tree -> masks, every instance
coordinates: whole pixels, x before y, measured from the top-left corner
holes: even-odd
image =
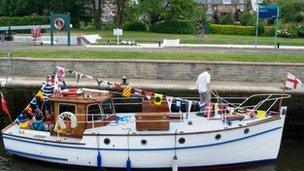
[[[123,21],[124,11],[129,2],[129,0],[116,0],[115,2],[117,7],[116,20],[116,26],[117,28],[121,28],[121,27],[123,23]]]

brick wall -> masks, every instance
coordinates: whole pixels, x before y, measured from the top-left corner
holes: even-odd
[[[139,60],[82,60],[72,59],[74,60],[66,59],[42,59],[20,58],[14,58],[13,63],[13,74],[17,76],[38,77],[43,77],[51,73],[55,66],[57,65],[86,74],[102,78],[120,78],[124,76],[131,78],[160,79],[192,80],[196,79],[197,75],[206,67],[212,68],[212,80],[223,81],[238,81],[261,82],[280,82],[286,74],[287,70],[291,69],[293,74],[294,74],[302,80],[304,80],[304,64],[298,64],[260,63],[238,62],[210,62],[188,61],[175,61]],[[0,73],[3,78],[5,75],[5,69],[2,65],[6,62],[6,58],[0,58]]]

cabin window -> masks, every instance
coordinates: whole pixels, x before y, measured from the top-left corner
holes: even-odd
[[[64,103],[66,104],[59,104],[59,114],[61,114],[63,112],[70,112],[74,114],[76,113],[76,105],[74,104],[68,104]]]
[[[103,114],[108,115],[115,113],[115,109],[111,99],[109,99],[101,103],[102,106]]]
[[[101,112],[100,105],[96,103],[97,104],[92,104],[88,105],[87,109],[88,113],[88,121],[97,120],[102,120],[103,118],[103,116]]]

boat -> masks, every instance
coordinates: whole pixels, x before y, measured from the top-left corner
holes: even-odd
[[[61,164],[87,166],[102,168],[156,168],[171,168],[175,171],[179,168],[196,167],[219,167],[224,166],[275,161],[278,156],[287,110],[287,106],[281,106],[283,99],[289,98],[290,94],[255,94],[246,98],[240,103],[232,103],[214,93],[216,101],[208,104],[201,104],[194,100],[177,97],[167,96],[156,93],[146,92],[118,82],[113,83],[107,82],[107,84],[112,86],[110,90],[90,89],[81,87],[75,88],[67,88],[48,94],[40,90],[15,121],[7,126],[1,131],[5,149],[8,153],[28,158]],[[140,99],[140,112],[117,113],[113,98],[117,97],[118,92],[126,98],[135,97]],[[195,105],[204,105],[205,109],[201,114],[196,111]],[[55,83],[63,80],[59,70],[55,76]],[[79,73],[70,71],[77,76]],[[88,75],[87,78],[96,79]]]

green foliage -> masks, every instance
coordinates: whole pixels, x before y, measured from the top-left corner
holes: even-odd
[[[278,2],[280,6],[281,10],[280,11],[281,15],[280,15],[283,20],[283,21],[288,22],[303,22],[304,20],[304,1],[302,0],[279,0]]]
[[[300,37],[304,37],[304,23],[302,23],[298,25],[298,36]]]
[[[219,24],[232,24],[233,23],[232,16],[231,18],[232,14],[230,13],[221,13],[219,20]]]
[[[299,29],[297,25],[295,24],[286,24],[282,26],[281,29],[279,29],[277,33],[279,37],[288,38],[293,38],[298,37],[298,33]]]
[[[36,25],[49,24],[48,17],[44,16],[26,16],[22,17],[0,17],[0,25],[3,26],[13,26],[30,25]]]
[[[213,34],[217,34],[234,35],[254,35],[255,31],[255,30],[254,26],[245,26],[229,25],[225,25],[211,24],[210,26],[212,35]]]
[[[188,21],[174,20],[168,20],[170,21],[166,21],[157,23],[152,27],[149,29],[153,32],[162,33],[167,33],[184,34],[193,34],[195,31],[195,27],[194,23]]]
[[[131,22],[127,22],[127,23],[123,25],[124,30],[129,31],[147,31],[148,29],[147,24],[141,21],[135,21]]]
[[[269,36],[270,37],[275,35],[275,26],[265,26],[265,30],[264,31],[263,36]]]
[[[253,26],[255,25],[256,19],[255,15],[248,11],[246,11],[242,13],[240,17],[240,24],[244,26]]]

